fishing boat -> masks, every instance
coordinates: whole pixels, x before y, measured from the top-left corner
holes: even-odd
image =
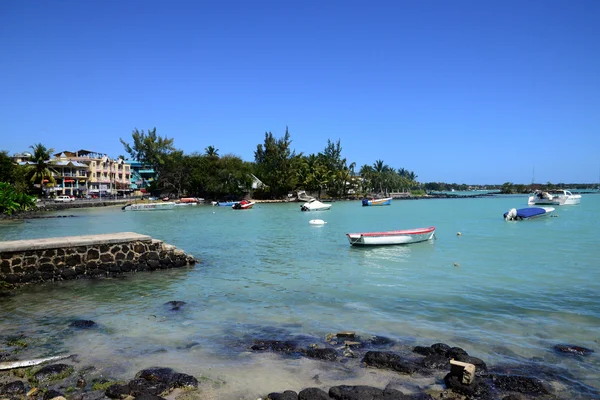
[[[362,206],[376,206],[387,205],[391,205],[392,200],[392,196],[387,198],[377,198],[370,199],[366,198],[362,200]]]
[[[323,211],[328,210],[330,209],[332,205],[330,204],[326,204],[315,199],[313,199],[301,205],[301,211]]]
[[[350,244],[353,245],[365,246],[374,245],[388,245],[405,244],[421,242],[429,240],[434,237],[435,227],[431,227],[402,230],[375,232],[351,233],[346,234]]]
[[[537,191],[532,194],[528,199],[528,205],[573,205],[580,204],[582,195],[578,194],[574,194],[568,190],[560,189],[553,189],[555,190],[541,191]]]
[[[155,202],[153,203],[131,203],[126,205],[122,207],[122,210],[127,211],[147,211],[168,210],[172,210],[175,206],[175,202]]]
[[[238,203],[232,205],[232,209],[237,210],[247,210],[252,208],[255,203],[256,202],[250,202],[246,200],[241,200],[240,202],[236,202]]]
[[[545,207],[533,207],[523,208],[519,209],[513,208],[503,214],[504,220],[508,221],[527,220],[541,217],[551,215],[555,211],[554,207],[543,206]]]

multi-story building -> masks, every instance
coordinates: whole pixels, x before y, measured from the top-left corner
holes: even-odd
[[[147,193],[147,189],[150,184],[155,180],[157,175],[153,168],[145,165],[138,161],[130,160],[123,161],[130,166],[131,174],[131,179],[130,186],[132,190],[134,195],[142,195]]]
[[[113,160],[105,154],[86,150],[80,150],[75,152],[65,151],[54,154],[54,158],[48,161],[49,167],[53,170],[54,184],[45,179],[43,189],[50,195],[67,195],[81,197],[92,195],[120,195],[132,193],[131,182],[131,167],[122,159]],[[13,160],[20,164],[34,164],[31,160],[31,153],[26,152],[13,155]]]
[[[78,195],[82,196],[89,195],[122,195],[131,193],[130,180],[130,166],[121,158],[114,160],[104,154],[86,150],[80,150],[76,152],[65,151],[54,154],[54,159],[50,161],[58,175],[56,192],[62,191],[62,194]]]

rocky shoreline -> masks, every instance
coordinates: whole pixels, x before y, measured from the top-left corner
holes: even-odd
[[[597,389],[581,384],[563,368],[542,368],[533,361],[525,366],[518,364],[491,366],[481,359],[471,355],[464,349],[441,343],[406,347],[388,338],[379,336],[360,337],[353,332],[339,332],[320,339],[305,337],[289,340],[250,338],[239,344],[240,352],[263,353],[267,352],[276,354],[283,359],[309,358],[332,368],[342,365],[348,371],[364,368],[370,369],[375,373],[390,373],[397,376],[382,388],[365,385],[337,385],[326,387],[320,385],[318,375],[313,378],[314,383],[297,392],[292,390],[273,392],[266,386],[260,399],[283,400],[424,400],[445,399],[464,400],[473,399],[516,400],[537,399],[542,400],[599,398],[600,393]],[[154,367],[141,370],[129,381],[120,376],[109,376],[92,365],[83,365],[76,355],[66,357],[58,363],[33,363],[37,360],[17,361],[20,346],[26,346],[27,337],[16,338],[0,338],[3,349],[0,353],[0,399],[56,399],[82,400],[113,399],[141,399],[204,400],[215,395],[210,379],[190,375],[165,367]],[[587,357],[594,351],[577,346],[558,344],[552,350],[560,357]],[[97,323],[89,320],[73,320],[68,328],[78,331],[97,328]],[[427,380],[431,384],[418,387],[402,380],[416,377]],[[187,304],[182,301],[172,301],[165,304],[175,313]],[[458,364],[464,366],[457,372],[453,367]]]

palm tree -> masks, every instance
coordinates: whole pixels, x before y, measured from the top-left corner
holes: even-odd
[[[219,150],[220,149],[216,149],[214,146],[210,145],[205,148],[205,155],[209,157],[214,157],[218,158],[219,156],[218,152]]]
[[[32,158],[33,164],[28,165],[29,172],[31,175],[30,181],[34,184],[39,184],[40,190],[41,191],[44,185],[46,179],[48,183],[55,184],[56,181],[53,175],[57,172],[51,167],[50,158],[54,149],[46,147],[40,143],[38,143],[29,147],[33,150]]]

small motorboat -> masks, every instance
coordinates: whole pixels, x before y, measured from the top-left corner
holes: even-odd
[[[241,201],[236,203],[232,205],[232,209],[237,210],[244,210],[251,209],[255,203],[256,202],[250,202],[246,200],[241,200]]]
[[[574,194],[568,190],[560,189],[554,189],[556,190],[542,191],[537,191],[528,198],[528,205],[573,205],[580,204],[582,195],[578,194]]]
[[[122,210],[127,211],[144,211],[167,210],[172,210],[175,206],[175,202],[155,202],[153,203],[131,203],[126,205],[122,207]]]
[[[328,223],[321,219],[313,219],[309,221],[309,224],[314,225],[323,225]]]
[[[386,245],[405,244],[421,242],[429,240],[433,238],[435,233],[435,227],[431,227],[403,230],[376,232],[352,233],[346,234],[350,244],[355,245],[367,246],[368,245]]]
[[[376,206],[387,205],[391,205],[392,200],[392,196],[387,198],[380,198],[374,199],[376,198],[370,199],[366,198],[362,200],[362,206]]]
[[[332,205],[330,204],[326,204],[315,199],[313,199],[301,205],[301,211],[323,211],[328,210],[330,209]]]
[[[503,214],[504,220],[508,221],[527,220],[541,217],[550,215],[555,211],[555,207],[530,207],[519,209],[513,208]]]

